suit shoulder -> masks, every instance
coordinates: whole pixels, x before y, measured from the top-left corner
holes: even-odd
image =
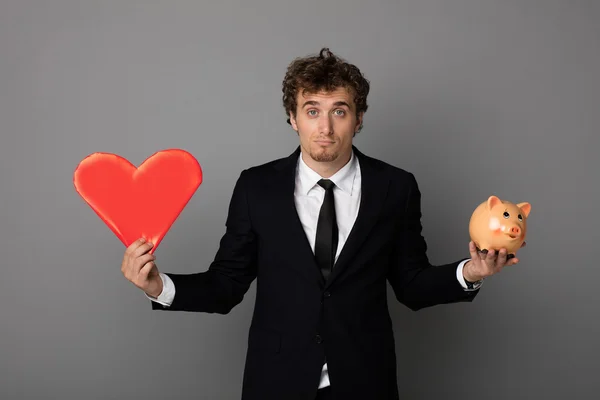
[[[243,170],[240,177],[249,180],[253,182],[263,182],[270,177],[275,175],[277,172],[276,166],[281,163],[286,161],[287,157],[283,157],[260,164],[248,167]]]
[[[363,155],[372,165],[389,175],[392,180],[396,181],[405,182],[415,180],[414,174],[406,169],[402,168],[381,160]]]

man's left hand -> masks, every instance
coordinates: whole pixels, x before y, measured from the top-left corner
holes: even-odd
[[[520,261],[515,257],[508,259],[507,255],[507,251],[504,247],[497,252],[492,249],[485,253],[477,250],[473,240],[469,244],[469,250],[472,258],[464,265],[463,272],[464,279],[470,282],[476,282],[499,272],[506,266],[511,266],[516,264]],[[521,248],[525,246],[525,242],[522,243]]]

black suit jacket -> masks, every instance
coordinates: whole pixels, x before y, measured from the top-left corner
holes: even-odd
[[[327,360],[333,399],[398,399],[395,346],[391,320],[388,310],[386,281],[390,283],[398,301],[413,310],[440,304],[472,300],[478,292],[465,292],[455,277],[459,261],[434,267],[428,261],[421,223],[420,194],[415,178],[411,173],[365,155],[353,147],[360,164],[362,179],[361,202],[357,219],[328,280],[324,281],[296,211],[294,202],[295,170],[300,151],[299,146],[291,156],[242,171],[235,186],[226,223],[226,230],[215,258],[206,272],[191,274],[168,274],[177,289],[174,301],[168,308],[152,301],[152,309],[226,314],[242,300],[253,280],[257,279],[256,300],[249,336],[242,395],[243,400],[314,400],[323,364]]]

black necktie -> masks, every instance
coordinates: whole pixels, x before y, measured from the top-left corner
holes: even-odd
[[[317,263],[326,281],[334,264],[338,241],[338,229],[336,220],[333,191],[335,184],[331,181],[326,179],[322,179],[317,183],[325,189],[325,197],[319,213],[316,235],[315,248],[315,255]]]

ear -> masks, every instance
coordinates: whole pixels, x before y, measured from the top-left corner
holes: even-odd
[[[529,215],[531,210],[531,206],[530,203],[526,202],[521,202],[523,203],[518,203],[517,205],[523,212],[525,214],[525,218],[527,218]]]
[[[502,202],[497,196],[493,195],[489,197],[487,201],[487,209],[490,210],[497,205],[502,203]]]
[[[290,112],[290,116],[289,117],[290,123],[293,129],[297,132],[298,132],[297,122],[294,113]]]
[[[357,119],[355,127],[355,134],[357,133],[360,128],[361,124],[363,123],[364,111],[357,115]]]

